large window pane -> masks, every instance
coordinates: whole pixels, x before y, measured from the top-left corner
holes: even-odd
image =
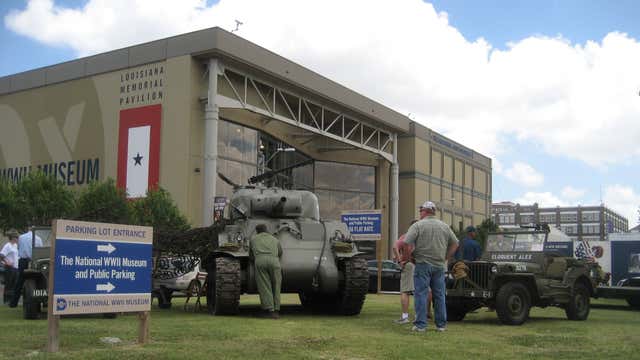
[[[248,128],[244,128],[243,140],[243,152],[242,150],[243,155],[242,160],[246,162],[255,163],[257,162],[257,153],[258,131]]]
[[[225,141],[227,145],[227,152],[226,156],[233,159],[237,160],[241,160],[244,158],[242,156],[244,145],[242,126],[231,123],[229,123],[227,137]]]

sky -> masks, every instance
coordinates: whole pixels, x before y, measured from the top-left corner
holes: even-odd
[[[383,104],[493,159],[493,202],[507,201],[544,206],[595,205],[602,203],[628,218],[631,227],[637,224],[640,201],[639,167],[640,151],[640,37],[640,2],[628,0],[606,1],[584,0],[489,1],[353,0],[219,0],[63,0],[0,0],[0,77],[106,51],[213,26],[234,30],[237,20],[243,22],[236,34],[298,63]]]

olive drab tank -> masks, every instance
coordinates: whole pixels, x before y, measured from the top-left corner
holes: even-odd
[[[337,221],[325,221],[320,219],[317,195],[309,191],[291,190],[256,185],[238,186],[219,174],[222,179],[234,186],[234,192],[228,203],[229,218],[222,220],[226,225],[220,227],[217,239],[217,248],[208,266],[207,301],[210,312],[217,314],[234,314],[238,312],[239,300],[242,293],[257,294],[254,266],[249,256],[249,243],[258,224],[265,224],[268,232],[278,239],[283,250],[281,259],[282,275],[282,293],[298,293],[303,306],[348,315],[355,315],[360,313],[368,288],[368,275],[366,262],[353,242],[345,224]],[[249,179],[249,184],[262,181],[277,172],[272,172]]]

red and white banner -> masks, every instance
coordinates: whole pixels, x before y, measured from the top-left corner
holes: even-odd
[[[117,185],[121,188],[125,188],[129,198],[145,197],[148,189],[153,188],[158,184],[159,176],[160,131],[161,127],[161,105],[154,105],[124,110],[120,111]]]

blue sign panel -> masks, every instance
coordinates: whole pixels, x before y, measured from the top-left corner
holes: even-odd
[[[52,315],[58,315],[150,311],[151,298],[152,252],[153,228],[127,225],[63,220],[56,220],[51,267],[52,285],[48,300],[53,304]]]
[[[566,241],[564,242],[545,242],[544,252],[555,252],[567,257],[573,257],[573,241]]]
[[[361,211],[343,212],[341,216],[341,221],[346,224],[354,240],[379,240],[381,237],[381,226],[382,216],[380,210],[363,210]]]
[[[151,253],[152,248],[151,244],[77,240],[65,239],[56,239],[55,275],[54,294],[118,294],[151,293],[151,278],[152,266]]]
[[[614,241],[611,243],[612,261],[612,284],[615,284],[622,279],[640,275],[640,249],[640,241]]]

